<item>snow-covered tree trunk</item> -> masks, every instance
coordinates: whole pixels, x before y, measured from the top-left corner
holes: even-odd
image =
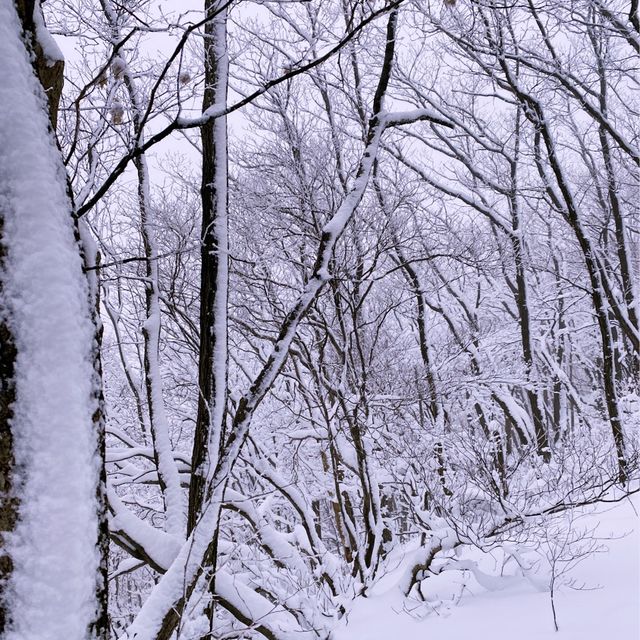
[[[200,342],[198,372],[198,408],[193,449],[188,518],[188,534],[195,527],[212,487],[207,482],[223,448],[226,414],[228,366],[228,311],[229,259],[228,220],[228,146],[226,117],[220,117],[204,125],[201,130],[202,146],[202,173],[201,190],[202,212],[201,235],[200,320]],[[205,27],[204,52],[205,82],[203,112],[210,107],[224,109],[227,102],[229,63],[227,44],[227,29],[228,9],[225,0],[205,0],[205,15],[212,17]],[[210,594],[215,593],[215,586],[218,548],[218,523],[216,523],[209,552],[205,558]],[[205,613],[209,622],[209,633],[204,638],[213,637],[214,611],[213,602],[205,602]]]
[[[169,431],[169,424],[163,396],[163,384],[160,366],[160,342],[161,324],[159,266],[156,232],[157,225],[151,201],[150,180],[146,155],[142,153],[134,159],[138,183],[138,205],[140,216],[140,228],[145,254],[146,275],[145,288],[146,318],[142,328],[144,344],[144,378],[150,427],[159,482],[165,506],[165,530],[179,537],[184,536],[185,522],[184,500],[177,467],[173,455]],[[138,145],[144,144],[144,109],[135,76],[124,57],[119,55],[115,62],[130,99],[133,130]],[[110,0],[102,0],[103,9],[111,30],[111,44],[116,47],[121,38],[119,21]]]
[[[21,22],[26,43],[33,54],[32,61],[34,69],[47,98],[49,117],[51,124],[54,130],[57,124],[59,102],[62,93],[64,78],[63,74],[64,66],[64,59],[55,42],[46,29],[39,0],[16,0],[15,5]]]
[[[3,534],[0,566],[2,573],[0,618],[5,638],[25,638],[81,640],[94,636],[99,609],[96,594],[99,570],[97,489],[100,480],[93,421],[98,409],[99,394],[95,393],[94,332],[88,301],[89,295],[73,221],[64,168],[49,124],[54,121],[61,82],[61,56],[45,30],[38,4],[4,0],[0,1],[0,57],[4,68],[0,88],[0,213],[2,273],[0,288],[2,402],[0,412],[2,494],[1,519]],[[49,96],[49,107],[35,68],[45,67],[53,82],[43,82]],[[49,67],[58,67],[57,76]]]
[[[516,113],[513,157],[510,162],[510,173],[511,189],[509,195],[509,206],[512,223],[512,233],[510,237],[514,258],[515,280],[516,284],[514,296],[518,313],[523,358],[528,386],[527,395],[535,433],[537,453],[546,461],[550,461],[551,453],[548,441],[547,426],[543,416],[542,405],[537,386],[534,356],[532,321],[530,310],[528,286],[526,268],[526,248],[523,236],[521,214],[518,193],[520,178],[519,172],[521,127],[521,113],[519,108]]]
[[[227,117],[220,117],[204,125],[201,130],[203,155],[201,192],[202,206],[201,249],[200,312],[199,388],[198,411],[194,441],[189,505],[188,532],[192,530],[200,514],[206,490],[205,480],[216,465],[223,440],[226,413],[228,348],[227,344],[228,260],[228,180]],[[205,13],[212,18],[205,27],[205,85],[203,112],[212,107],[222,109],[226,106],[228,86],[227,20],[228,10],[225,2],[205,0]]]

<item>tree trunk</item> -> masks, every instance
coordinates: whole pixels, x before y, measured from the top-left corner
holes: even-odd
[[[94,325],[89,305],[90,293],[83,272],[83,258],[62,162],[52,131],[62,82],[62,60],[45,30],[39,3],[0,1],[0,57],[3,62],[3,81],[0,88],[0,191],[3,195],[0,216],[2,273],[0,287],[0,350],[0,479],[2,483],[0,505],[2,531],[14,534],[3,538],[0,556],[0,627],[13,637],[79,640],[105,637],[104,602],[97,599],[104,591],[104,572],[96,548],[103,543],[100,531],[100,477],[96,456],[102,445],[95,424],[102,424]],[[46,111],[43,89],[47,92],[50,107]]]
[[[203,125],[201,132],[203,148],[201,196],[202,206],[200,312],[199,389],[198,410],[193,451],[188,520],[188,533],[192,531],[200,514],[206,490],[205,481],[211,468],[216,466],[223,442],[226,416],[228,347],[227,340],[228,262],[228,189],[227,129],[226,116]],[[203,111],[213,105],[226,105],[228,84],[227,21],[227,9],[220,0],[205,0],[205,12],[213,18],[205,26],[205,87]]]

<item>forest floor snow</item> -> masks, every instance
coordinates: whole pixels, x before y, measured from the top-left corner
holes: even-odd
[[[618,503],[604,504],[576,512],[572,520],[572,529],[590,531],[588,545],[598,544],[598,552],[590,554],[561,577],[555,600],[559,631],[555,632],[548,583],[548,572],[541,572],[536,581],[516,576],[504,580],[499,590],[487,590],[466,572],[448,571],[435,577],[433,585],[427,587],[426,596],[429,602],[409,604],[396,586],[401,572],[406,569],[407,560],[397,559],[395,570],[390,571],[372,589],[370,597],[357,599],[344,622],[333,636],[337,640],[539,640],[640,640],[640,493]],[[484,555],[484,570],[488,572],[487,560],[496,556],[475,551],[477,561]]]

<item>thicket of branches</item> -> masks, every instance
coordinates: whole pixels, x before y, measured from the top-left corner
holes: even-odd
[[[357,596],[365,595],[402,547],[415,553],[398,585],[409,599],[421,601],[423,583],[435,572],[456,567],[456,553],[467,546],[508,551],[536,534],[532,521],[605,498],[637,477],[640,389],[638,172],[640,121],[637,114],[639,28],[637,3],[610,1],[375,0],[295,1],[210,0],[190,10],[160,2],[49,0],[43,7],[49,32],[69,46],[56,126],[93,297],[102,401],[93,428],[104,431],[103,544],[108,592],[100,595],[104,616],[91,633],[101,638],[326,638]]]

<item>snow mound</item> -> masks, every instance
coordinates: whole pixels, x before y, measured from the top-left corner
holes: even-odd
[[[399,590],[391,586],[403,568],[399,560],[395,572],[383,578],[370,596],[357,601],[344,624],[335,633],[332,640],[423,640],[427,638],[442,638],[448,640],[591,640],[634,640],[640,636],[640,496],[636,495],[619,503],[599,505],[596,509],[578,511],[573,514],[572,521],[577,531],[588,531],[597,548],[561,578],[555,598],[559,631],[555,632],[548,583],[541,576],[537,581],[529,576],[506,576],[487,582],[469,570],[465,576],[462,569],[451,570],[424,580],[424,603],[404,599]]]

